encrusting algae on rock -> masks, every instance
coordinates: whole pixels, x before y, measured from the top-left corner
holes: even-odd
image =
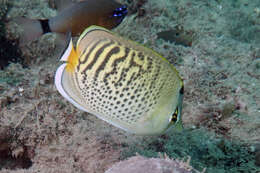
[[[136,145],[131,146],[137,149],[140,154],[147,157],[157,157],[158,152],[166,153],[171,158],[181,158],[191,156],[191,166],[200,171],[206,167],[208,172],[226,172],[230,173],[245,172],[259,173],[259,150],[247,150],[255,143],[259,143],[259,90],[259,59],[260,55],[259,44],[259,35],[257,22],[259,18],[254,16],[254,9],[259,7],[259,0],[245,1],[207,1],[178,0],[174,1],[149,0],[144,3],[139,11],[146,11],[140,16],[134,10],[132,15],[127,16],[122,24],[114,30],[121,35],[146,45],[159,52],[176,66],[181,75],[184,79],[185,89],[183,112],[183,122],[186,129],[193,128],[190,134],[166,135],[156,136],[156,142],[149,143],[146,148]],[[128,144],[134,140],[123,141],[128,134],[86,113],[79,110],[62,98],[53,85],[55,70],[58,66],[57,56],[49,44],[54,44],[53,36],[58,35],[50,33],[25,47],[30,49],[33,57],[37,58],[37,62],[27,55],[22,57],[30,59],[29,69],[15,68],[6,76],[7,68],[1,71],[4,81],[0,85],[0,102],[4,105],[0,112],[0,126],[5,129],[12,128],[13,135],[11,139],[6,133],[2,133],[9,142],[10,146],[4,148],[6,153],[17,155],[17,151],[21,154],[20,148],[24,147],[23,156],[27,156],[32,165],[25,169],[10,167],[4,167],[0,172],[4,173],[25,172],[60,172],[67,173],[74,172],[103,173],[116,162],[120,161],[120,152],[132,147]],[[18,16],[25,16],[36,19],[55,17],[56,11],[47,6],[47,0],[13,0],[14,5],[8,13],[8,19]],[[180,44],[176,44],[160,39],[155,35],[160,31],[168,31],[179,25],[183,26],[185,30],[194,32],[196,36],[190,47]],[[199,115],[207,117],[211,120],[223,115],[209,126],[199,122]],[[229,98],[234,99],[234,105],[240,106],[222,107],[228,102]],[[119,2],[131,4],[142,1],[122,0]],[[196,128],[207,128],[203,133],[196,134]],[[220,142],[223,138],[222,132],[226,132],[224,137],[229,143]],[[90,142],[94,138],[103,138],[98,142]],[[0,154],[0,159],[4,159],[4,155]],[[235,145],[241,140],[243,144]],[[151,136],[143,138],[150,140]],[[215,109],[208,109],[213,105]],[[145,140],[138,140],[141,144]],[[10,58],[7,54],[4,58]],[[129,155],[122,159],[128,159]],[[18,124],[18,128],[13,129]],[[22,92],[18,89],[23,88]],[[209,132],[215,133],[215,136]],[[152,151],[153,155],[149,155]]]
[[[134,156],[126,160],[122,161],[119,162],[115,164],[104,173],[205,173],[206,169],[205,169],[201,172],[198,171],[194,169],[190,165],[190,157],[186,162],[175,159],[177,160],[170,159],[166,154],[163,158],[147,158],[140,156]]]

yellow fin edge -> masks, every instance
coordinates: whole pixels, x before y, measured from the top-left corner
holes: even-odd
[[[76,69],[75,68],[78,64],[78,55],[75,49],[74,48],[72,41],[71,39],[70,42],[71,50],[67,60],[67,64],[66,69],[68,72],[72,72]]]

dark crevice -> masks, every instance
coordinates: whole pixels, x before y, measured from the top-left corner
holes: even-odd
[[[23,152],[23,154],[17,157],[12,156],[12,150],[11,152],[10,148],[6,148],[5,150],[1,150],[0,153],[0,170],[3,169],[8,169],[12,170],[19,169],[27,169],[31,167],[32,166],[32,162],[28,156],[26,155],[27,151]]]
[[[6,28],[5,26],[7,22],[6,17],[7,14],[9,9],[11,8],[11,4],[9,3],[4,3],[6,4],[1,4],[0,9],[0,70],[4,69],[4,68],[10,64],[10,62],[23,64],[21,56],[21,52],[18,46],[18,41],[16,40],[10,40],[7,38],[6,37]]]
[[[17,138],[13,129],[11,128],[5,127],[1,127],[0,125],[0,171],[3,169],[15,170],[18,169],[27,169],[31,167],[32,166],[32,162],[29,156],[29,153],[27,147],[23,145],[23,144],[16,140]],[[15,143],[12,141],[16,141]],[[19,142],[19,144],[16,143]]]

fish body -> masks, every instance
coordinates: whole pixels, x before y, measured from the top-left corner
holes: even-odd
[[[73,37],[81,33],[88,27],[92,25],[96,25],[104,27],[108,29],[111,29],[119,25],[127,13],[126,6],[123,5],[113,0],[85,0],[87,1],[78,2],[63,10],[55,17],[49,19],[49,25],[52,32],[64,33],[65,35],[69,31],[71,31]],[[116,11],[121,11],[121,15],[116,17]],[[119,9],[122,8],[122,10]]]
[[[65,8],[60,11],[57,16],[49,19],[37,20],[29,19],[21,17],[17,18],[15,22],[22,26],[24,31],[20,39],[22,44],[36,39],[43,34],[53,32],[64,34],[71,31],[72,36],[76,36],[83,32],[86,28],[92,25],[96,25],[104,27],[108,29],[111,29],[115,27],[120,24],[126,15],[127,14],[127,10],[126,6],[119,3],[114,0],[86,0],[79,2],[71,3]]]
[[[158,33],[157,34],[158,38],[160,38],[166,41],[168,41],[176,44],[177,45],[182,45],[187,47],[188,46],[192,46],[192,42],[194,37],[193,38],[193,33],[191,32],[184,31],[183,27],[176,27],[170,30],[162,31]]]
[[[183,83],[174,67],[164,58],[152,50],[132,41],[123,38],[104,28],[96,26],[91,26],[82,33],[78,41],[75,50],[71,40],[69,45],[60,60],[66,62],[58,68],[55,77],[55,85],[59,92],[69,101],[81,110],[91,113],[111,124],[132,133],[140,135],[152,135],[161,134],[171,127],[181,127],[181,121],[182,102],[183,92]]]

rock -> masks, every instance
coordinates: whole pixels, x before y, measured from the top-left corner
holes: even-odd
[[[169,159],[168,157],[164,158],[147,158],[140,156],[135,156],[123,161],[121,161],[115,164],[109,169],[104,173],[142,173],[146,172],[153,173],[192,173],[193,169],[189,164],[189,158],[187,162],[183,162],[183,161]]]

